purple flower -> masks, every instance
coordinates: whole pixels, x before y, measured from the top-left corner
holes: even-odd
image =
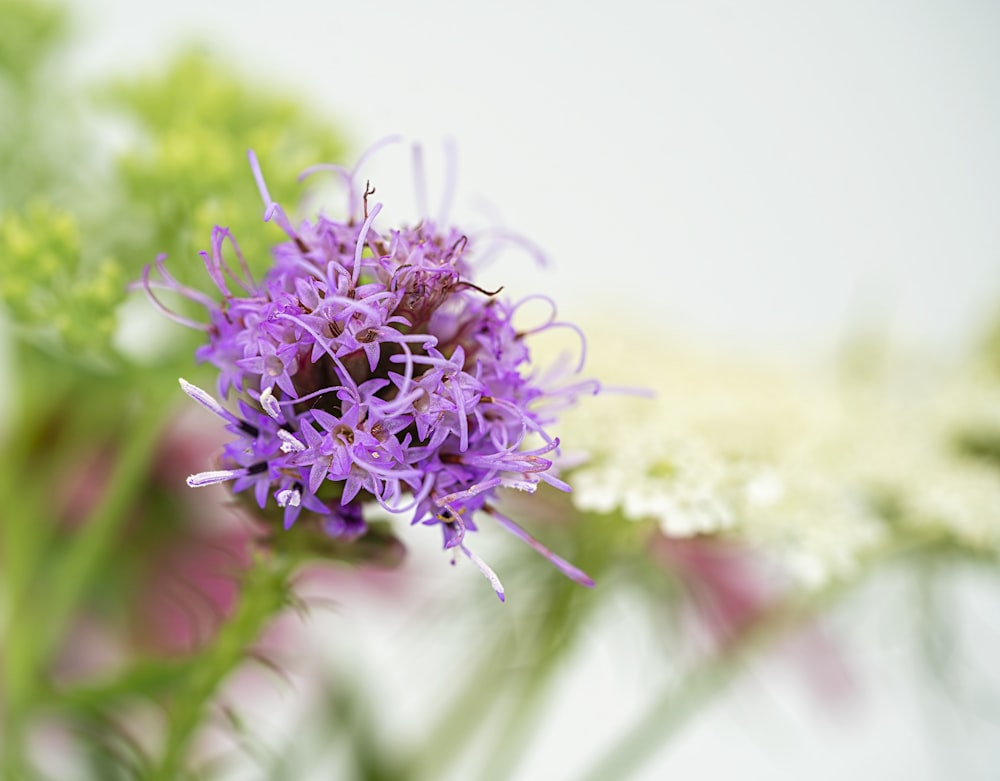
[[[542,480],[564,491],[570,488],[554,474],[552,456],[560,442],[545,431],[557,411],[585,392],[597,392],[597,383],[542,374],[531,364],[528,336],[561,325],[553,314],[541,327],[522,333],[512,323],[518,308],[472,282],[473,247],[466,233],[425,220],[416,226],[383,231],[373,225],[382,205],[368,209],[368,187],[359,198],[352,174],[333,166],[347,180],[356,212],[344,223],[323,216],[295,227],[269,195],[255,156],[250,152],[251,166],[266,207],[265,220],[275,220],[289,237],[273,249],[274,264],[259,283],[252,278],[230,231],[216,226],[204,263],[221,301],[179,284],[157,258],[157,281],[146,268],[142,283],[153,302],[166,312],[153,291],[171,289],[207,309],[207,326],[167,313],[184,324],[205,330],[208,340],[196,355],[218,369],[218,394],[239,393],[239,415],[226,410],[210,394],[181,380],[185,392],[224,421],[234,439],[224,449],[221,469],[190,476],[191,487],[230,481],[235,492],[250,490],[262,510],[271,502],[283,510],[286,530],[304,511],[313,512],[328,535],[350,539],[365,534],[365,508],[377,504],[391,513],[410,513],[413,524],[440,526],[445,548],[463,552],[488,578],[502,601],[505,595],[496,574],[467,546],[466,533],[477,529],[473,517],[482,512],[533,547],[573,579],[590,587],[592,579],[548,550],[494,507],[494,497],[501,487],[533,492]],[[227,240],[240,261],[238,273],[223,258]]]

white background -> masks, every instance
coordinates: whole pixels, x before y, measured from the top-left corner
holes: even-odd
[[[86,42],[76,54],[80,81],[160,63],[165,53],[194,38],[270,86],[286,87],[341,123],[358,149],[392,132],[426,143],[432,193],[443,186],[441,142],[454,138],[459,152],[458,217],[481,195],[497,207],[506,223],[544,246],[556,268],[539,276],[525,258],[512,257],[502,279],[513,293],[542,289],[558,298],[568,316],[615,328],[637,323],[654,334],[673,330],[753,349],[805,351],[830,348],[859,325],[880,329],[900,342],[953,350],[967,343],[1000,297],[1000,6],[987,2],[694,2],[535,2],[475,3],[288,0],[280,3],[82,0],[74,4]],[[650,771],[648,778],[942,778],[996,778],[1000,761],[983,720],[959,715],[951,731],[928,724],[875,614],[871,606],[849,633],[865,694],[840,719],[804,700],[800,683],[781,670],[760,671],[708,713]],[[615,643],[606,637],[566,683],[566,706],[551,723],[525,777],[552,777],[579,762],[580,719],[606,718],[610,730],[627,722],[643,688],[607,661]],[[410,200],[409,177],[397,174],[406,155],[398,149],[377,164],[380,199]],[[998,611],[989,601],[970,614],[996,624]]]
[[[608,324],[630,312],[652,326],[664,325],[743,345],[813,347],[838,341],[858,322],[906,342],[953,346],[967,339],[988,305],[1000,301],[1000,54],[1000,6],[987,2],[730,2],[528,2],[478,3],[291,0],[285,3],[91,0],[77,3],[88,44],[78,61],[80,78],[158,64],[164,52],[191,40],[238,63],[262,82],[302,96],[343,125],[359,150],[385,135],[400,133],[427,145],[431,189],[441,190],[441,142],[452,137],[459,150],[458,217],[477,195],[494,203],[508,224],[544,246],[557,266],[539,284],[561,300],[571,317],[598,301]],[[514,258],[503,277],[510,289],[540,287],[529,263]],[[381,199],[409,197],[408,173],[394,189],[385,175],[375,177]],[[391,172],[406,157],[385,158]]]

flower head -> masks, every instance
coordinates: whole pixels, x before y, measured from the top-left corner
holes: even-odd
[[[584,415],[566,414],[562,431],[588,450],[589,460],[570,475],[577,486],[572,502],[581,510],[652,524],[668,540],[712,538],[739,543],[774,560],[800,586],[812,588],[853,575],[871,554],[898,539],[939,537],[964,550],[995,555],[1000,549],[1000,483],[992,458],[976,458],[961,434],[973,430],[989,449],[999,427],[995,387],[971,367],[942,373],[936,362],[894,358],[876,372],[858,375],[838,367],[788,365],[680,347],[664,340],[603,341],[599,337],[591,352],[605,381],[657,387],[655,398],[608,393]]]
[[[274,220],[289,237],[273,249],[274,264],[260,282],[252,278],[233,235],[216,226],[209,251],[201,254],[221,301],[180,285],[157,259],[158,281],[147,270],[142,281],[152,301],[165,310],[153,291],[169,289],[206,307],[208,324],[175,318],[205,331],[208,339],[196,356],[218,369],[218,394],[239,393],[239,414],[228,411],[207,392],[181,380],[184,391],[223,420],[234,439],[224,449],[221,469],[190,476],[189,486],[231,481],[234,492],[251,490],[258,505],[282,507],[286,530],[307,510],[331,536],[351,539],[366,533],[366,510],[376,505],[391,513],[410,513],[411,523],[439,526],[446,548],[461,551],[488,576],[502,600],[503,589],[494,573],[464,543],[477,512],[489,513],[577,581],[592,586],[590,578],[543,547],[495,509],[492,499],[502,486],[531,492],[543,481],[563,490],[570,488],[551,472],[560,441],[547,433],[553,410],[598,387],[595,382],[554,382],[533,370],[527,341],[532,333],[560,325],[553,316],[542,328],[518,332],[513,320],[518,307],[472,282],[473,246],[466,233],[425,220],[414,226],[383,231],[374,225],[382,205],[369,206],[369,187],[358,198],[352,173],[333,167],[347,180],[357,212],[342,222],[322,216],[295,226],[270,196],[253,152],[250,163],[266,207],[265,220]],[[224,257],[227,242],[236,256],[240,270],[233,270]]]

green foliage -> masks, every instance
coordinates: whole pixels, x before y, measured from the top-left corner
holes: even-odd
[[[65,13],[58,7],[33,0],[0,0],[0,74],[14,83],[23,87],[31,83],[46,59],[66,32]]]
[[[983,339],[983,351],[986,363],[1000,376],[1000,314],[994,318]]]
[[[262,222],[263,207],[247,162],[246,151],[254,148],[267,172],[272,195],[291,206],[301,190],[295,175],[309,164],[339,159],[342,149],[338,135],[294,99],[270,93],[197,51],[181,55],[167,69],[97,88],[98,105],[64,91],[63,79],[46,68],[66,28],[63,12],[34,2],[0,0],[0,172],[4,184],[0,195],[0,269],[0,305],[7,310],[23,336],[43,343],[53,352],[111,366],[122,362],[112,347],[118,306],[124,300],[126,288],[159,253],[169,254],[172,273],[193,286],[209,286],[198,252],[209,248],[213,226],[220,224],[231,228],[255,273],[269,264],[269,247],[281,238],[281,231]],[[125,120],[136,133],[135,143],[110,164],[102,158],[100,139],[91,138],[79,118],[111,110]],[[188,364],[194,333],[172,328],[177,348],[173,357]],[[163,367],[168,375],[181,373],[175,367]],[[169,302],[182,309],[188,302]]]
[[[247,150],[253,149],[261,160],[272,196],[288,206],[294,204],[301,189],[294,178],[305,166],[338,159],[343,151],[338,137],[327,124],[316,121],[301,103],[251,84],[198,52],[190,52],[178,58],[167,71],[112,85],[104,94],[109,104],[135,123],[141,135],[140,142],[120,159],[118,170],[130,219],[146,228],[134,251],[148,263],[150,248],[170,254],[172,272],[195,285],[206,283],[198,252],[209,247],[212,227],[219,224],[230,228],[255,272],[265,268],[270,260],[269,248],[283,236],[276,227],[262,224],[263,207],[247,161]]]
[[[145,777],[156,768],[163,778],[184,778],[190,769],[190,742],[203,726],[222,680],[248,659],[262,628],[289,604],[288,569],[302,558],[261,561],[243,575],[240,598],[213,642],[172,661],[140,647],[135,618],[155,562],[186,544],[193,553],[220,542],[193,531],[191,495],[166,463],[184,473],[203,468],[205,455],[166,444],[163,433],[183,396],[176,387],[177,374],[191,375],[191,352],[180,348],[156,364],[136,365],[114,348],[128,286],[160,252],[172,254],[171,269],[197,284],[208,284],[197,251],[208,247],[216,223],[232,227],[259,270],[280,232],[262,222],[263,207],[247,163],[246,150],[256,149],[274,195],[293,207],[300,168],[340,157],[340,137],[293,99],[274,95],[203,56],[187,53],[165,70],[88,92],[73,91],[58,59],[67,26],[63,11],[33,0],[0,0],[0,308],[14,342],[13,365],[1,367],[14,403],[0,413],[7,458],[0,465],[0,681],[0,778],[34,778],[26,737],[41,712],[78,729],[85,754],[81,777],[105,778]],[[104,680],[59,680],[58,670],[83,618],[104,630],[129,657],[127,666]],[[137,755],[115,723],[137,692],[170,710],[162,756]],[[92,120],[113,110],[135,130],[134,142],[120,158],[108,157]],[[163,320],[183,348],[189,333]]]
[[[64,193],[67,175],[80,155],[75,140],[79,138],[75,101],[66,92],[63,79],[57,68],[57,55],[67,27],[63,11],[50,5],[29,0],[0,0],[0,208],[23,208],[28,201],[44,192],[49,199]]]
[[[33,336],[59,345],[72,354],[108,354],[116,326],[115,310],[125,296],[126,277],[119,264],[110,258],[95,259],[86,257],[77,220],[72,214],[38,200],[20,212],[9,212],[0,216],[0,256],[5,260],[0,267],[0,301],[10,314],[15,323]]]
[[[996,426],[980,425],[974,428],[970,427],[958,433],[956,443],[959,454],[979,459],[1000,468],[1000,430]]]

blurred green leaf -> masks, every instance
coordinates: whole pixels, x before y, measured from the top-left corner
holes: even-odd
[[[10,314],[14,323],[35,337],[74,354],[107,356],[116,326],[115,309],[125,296],[125,276],[119,264],[110,258],[88,258],[84,251],[78,222],[74,216],[43,201],[35,201],[22,211],[13,211],[0,215],[0,256],[5,260],[0,267],[0,301]]]
[[[209,248],[212,227],[218,224],[229,227],[256,273],[270,265],[270,247],[284,236],[278,228],[262,223],[263,207],[247,161],[247,150],[254,149],[262,163],[272,196],[291,207],[301,191],[295,176],[308,165],[338,160],[343,152],[340,138],[331,125],[315,119],[303,102],[273,93],[242,78],[205,55],[194,51],[181,55],[165,72],[113,84],[104,92],[107,102],[135,124],[141,136],[139,143],[119,159],[119,173],[131,218],[147,228],[135,248],[137,262],[148,263],[160,251],[173,256],[171,268],[181,279],[201,286],[207,282],[197,252]]]
[[[35,0],[0,0],[0,75],[18,85],[25,85],[31,81],[45,60],[63,38],[67,28],[65,15],[62,8]]]
[[[996,373],[1000,374],[1000,315],[993,318],[993,320],[986,332],[983,341],[983,350],[987,363]]]

